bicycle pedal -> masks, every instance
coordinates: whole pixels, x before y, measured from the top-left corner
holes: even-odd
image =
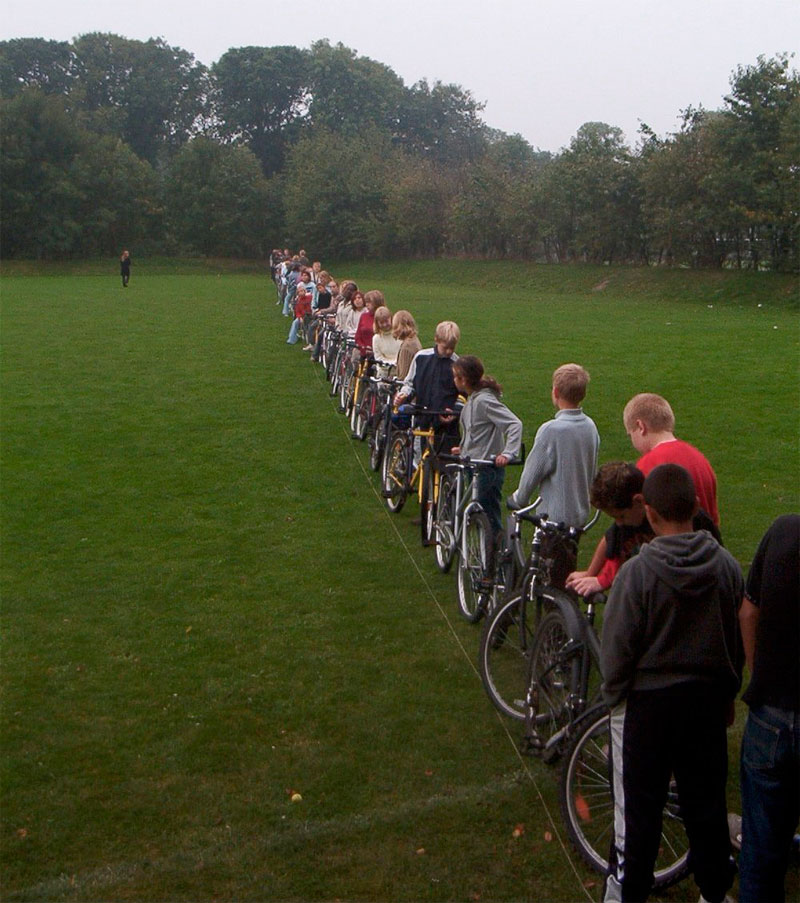
[[[543,749],[543,744],[536,737],[526,736],[521,739],[519,746],[520,753],[524,755],[539,757],[542,755]]]

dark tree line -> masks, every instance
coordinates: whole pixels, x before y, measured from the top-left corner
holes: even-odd
[[[69,43],[24,38],[0,43],[0,113],[2,117],[0,184],[0,250],[4,257],[60,257],[118,253],[123,244],[145,252],[260,257],[274,245],[308,246],[324,257],[473,255],[540,259],[799,268],[800,78],[785,54],[737,68],[722,110],[686,109],[679,132],[662,138],[643,124],[636,149],[626,145],[620,128],[597,122],[586,123],[558,155],[536,151],[523,138],[489,129],[481,119],[482,106],[461,86],[423,81],[408,87],[390,67],[321,40],[306,50],[288,46],[234,48],[208,69],[188,52],[157,39],[141,42],[109,34],[87,34]]]

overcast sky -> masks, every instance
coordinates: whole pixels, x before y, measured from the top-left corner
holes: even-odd
[[[409,86],[422,78],[460,84],[486,105],[482,117],[489,126],[511,133],[518,132],[538,149],[556,151],[567,145],[583,122],[599,120],[622,128],[630,144],[635,144],[640,120],[662,135],[677,130],[680,110],[692,105],[720,109],[736,65],[755,63],[758,56],[800,50],[800,3],[796,0],[513,0],[308,0],[298,3],[269,0],[135,0],[121,5],[102,0],[0,0],[0,39],[27,37],[67,40],[90,31],[112,32],[133,39],[161,37],[209,66],[231,47],[289,44],[304,47],[323,37],[390,66]],[[792,63],[800,68],[800,52]]]

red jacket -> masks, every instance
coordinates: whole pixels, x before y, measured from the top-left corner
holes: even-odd
[[[295,317],[302,320],[304,316],[311,313],[311,295],[307,293],[307,294],[297,301],[295,305]]]
[[[372,351],[372,341],[374,333],[374,313],[368,309],[365,309],[360,317],[355,335],[355,342],[360,348]]]

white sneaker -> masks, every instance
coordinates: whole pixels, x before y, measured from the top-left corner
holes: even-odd
[[[737,903],[731,896],[726,894],[724,898],[720,903]],[[701,893],[698,903],[709,903]]]

